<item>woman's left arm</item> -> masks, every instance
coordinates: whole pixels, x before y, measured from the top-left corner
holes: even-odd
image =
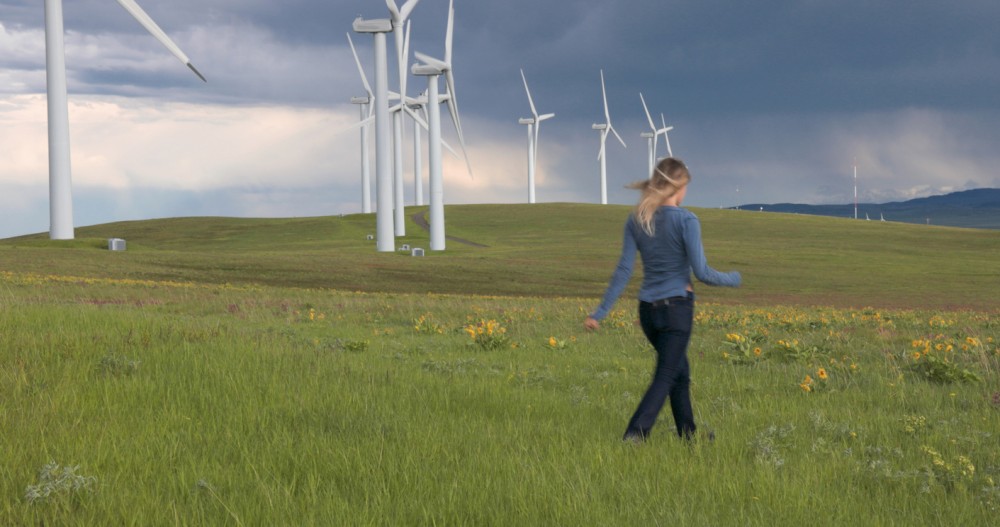
[[[717,286],[736,287],[741,286],[741,276],[739,272],[719,272],[708,265],[701,239],[700,221],[693,215],[684,222],[684,237],[689,263],[696,278],[705,284]]]

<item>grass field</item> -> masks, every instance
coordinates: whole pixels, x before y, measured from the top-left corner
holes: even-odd
[[[691,349],[696,419],[717,438],[686,445],[672,436],[668,411],[646,445],[623,445],[618,439],[648,380],[653,358],[633,320],[633,300],[624,298],[598,333],[583,332],[582,319],[594,306],[613,267],[626,208],[574,205],[448,207],[449,233],[490,246],[476,249],[449,242],[449,251],[421,258],[374,252],[372,216],[279,220],[177,219],[84,228],[70,244],[32,237],[0,241],[0,508],[2,525],[600,525],[637,523],[695,525],[767,524],[990,525],[1000,510],[1000,310],[995,299],[1000,269],[1000,233],[698,209],[712,266],[743,271],[746,287],[736,291],[702,288]],[[103,250],[107,237],[126,237],[130,250],[119,254]],[[403,243],[426,247],[426,235],[412,225]]]

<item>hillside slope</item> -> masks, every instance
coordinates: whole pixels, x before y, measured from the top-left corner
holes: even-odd
[[[446,207],[448,234],[486,245],[479,248],[449,241],[446,251],[413,258],[407,253],[378,253],[367,236],[375,232],[375,215],[281,219],[189,218],[114,223],[77,229],[77,241],[53,242],[40,235],[0,240],[0,271],[49,275],[159,280],[410,293],[586,297],[588,306],[601,295],[619,255],[622,226],[630,207],[581,204],[540,204],[536,205],[467,205]],[[735,290],[695,285],[701,300],[730,303],[997,309],[1000,278],[1000,232],[728,210],[692,209],[701,219],[709,264],[718,269],[742,271],[745,287]],[[428,234],[409,219],[406,236],[398,238],[396,246],[428,247]],[[108,252],[106,239],[113,237],[127,239],[128,251]],[[640,280],[640,270],[625,295],[632,296]],[[407,217],[426,212],[426,208],[409,207]]]
[[[879,220],[883,218],[887,221],[972,228],[1000,229],[1000,189],[985,188],[965,191],[904,201],[879,204],[865,203],[858,203],[858,218],[863,219]],[[854,205],[814,205],[783,203],[775,204],[757,204],[741,205],[741,210],[791,213],[849,218],[854,217]]]

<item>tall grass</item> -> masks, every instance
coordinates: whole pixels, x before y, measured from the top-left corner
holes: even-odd
[[[621,444],[619,437],[648,380],[653,360],[625,300],[597,333],[583,332],[581,322],[594,299],[366,293],[260,286],[232,286],[0,273],[0,525],[254,525],[559,524],[894,524],[989,525],[1000,509],[1000,388],[997,313],[789,307],[737,307],[701,302],[691,349],[696,419],[717,438],[686,444],[673,436],[669,410],[645,445]],[[45,499],[27,500],[27,488],[40,484],[40,469],[53,462],[94,484],[56,489]],[[472,339],[478,322],[487,321],[507,341],[501,349],[489,350]],[[946,373],[967,371],[981,380],[960,381],[920,365],[939,359]]]

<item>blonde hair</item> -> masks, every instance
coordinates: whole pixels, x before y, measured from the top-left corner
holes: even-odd
[[[681,160],[671,157],[667,157],[658,162],[649,179],[630,184],[629,188],[641,190],[641,195],[634,211],[635,220],[644,231],[651,236],[655,233],[655,225],[653,221],[655,214],[665,199],[671,197],[690,182],[691,176],[686,166]]]

